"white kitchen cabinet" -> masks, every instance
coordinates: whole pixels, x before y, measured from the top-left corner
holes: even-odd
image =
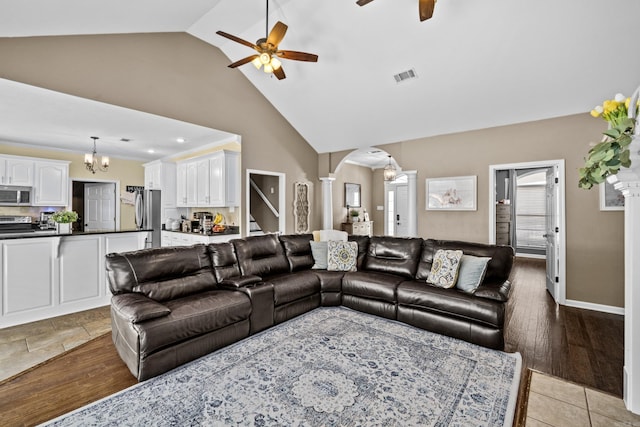
[[[32,186],[34,181],[34,160],[30,158],[15,156],[0,156],[0,184],[5,185],[28,186]]]
[[[171,162],[157,161],[144,164],[144,183],[145,189],[161,191],[161,203],[164,208],[175,208],[177,205],[176,168],[176,164]]]
[[[177,168],[177,189],[178,207],[211,207],[240,206],[240,153],[224,150],[208,155],[179,162]]]
[[[69,162],[65,161],[45,160],[36,160],[34,163],[34,176],[35,180],[34,185],[34,206],[67,206],[69,199],[68,195],[69,191]]]
[[[162,247],[171,246],[189,246],[197,244],[204,244],[228,242],[233,239],[240,238],[240,234],[205,235],[194,233],[185,233],[166,230],[162,232]]]

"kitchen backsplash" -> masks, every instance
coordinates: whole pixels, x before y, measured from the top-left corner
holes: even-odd
[[[52,211],[63,210],[59,207],[51,207],[39,206],[35,207],[31,206],[22,206],[18,207],[14,206],[0,206],[0,216],[31,216],[33,221],[34,222],[39,221],[40,217],[40,212],[48,211]]]

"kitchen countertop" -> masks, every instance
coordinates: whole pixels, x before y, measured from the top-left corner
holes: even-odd
[[[150,229],[124,229],[116,231],[102,231],[80,232],[75,231],[70,234],[57,234],[55,230],[39,230],[31,232],[17,233],[8,233],[4,234],[0,233],[0,240],[30,238],[53,237],[65,237],[82,236],[102,234],[127,233],[134,232],[146,232],[153,231]]]
[[[226,231],[220,232],[216,232],[205,234],[200,233],[196,232],[183,232],[180,230],[161,230],[164,231],[181,234],[194,235],[205,236],[209,237],[212,236],[233,235],[240,235],[239,230],[235,229],[235,230],[230,229],[232,228],[228,228],[224,230]]]

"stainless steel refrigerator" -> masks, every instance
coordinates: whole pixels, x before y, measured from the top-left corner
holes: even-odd
[[[151,231],[149,239],[147,238],[145,247],[161,247],[161,190],[145,190],[136,192],[135,205],[135,220],[137,229],[147,229]]]

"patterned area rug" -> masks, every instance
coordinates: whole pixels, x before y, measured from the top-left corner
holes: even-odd
[[[329,426],[374,425],[397,426],[419,425],[432,426],[510,426],[513,419],[521,369],[521,356],[491,350],[392,321],[342,308],[320,308],[166,373],[51,421],[50,425],[60,426],[115,425],[158,425]]]

